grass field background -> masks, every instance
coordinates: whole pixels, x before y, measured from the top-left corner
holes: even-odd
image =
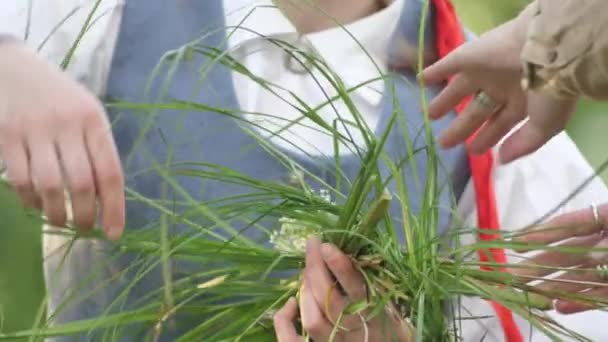
[[[31,327],[35,316],[44,296],[44,291],[41,262],[40,231],[20,208],[13,195],[2,187],[0,193],[0,326],[2,331],[9,331]],[[608,126],[608,105],[585,101],[579,106],[578,113],[568,129],[570,133],[592,165],[596,166],[608,159],[608,151],[603,147],[608,141],[606,130]],[[455,2],[461,16],[468,27],[477,32],[482,32],[512,17],[527,1],[521,0],[456,0]],[[603,173],[604,180],[608,179],[608,173]]]

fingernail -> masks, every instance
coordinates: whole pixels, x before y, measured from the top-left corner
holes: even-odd
[[[328,259],[332,257],[336,252],[336,248],[334,245],[327,243],[326,243],[321,246],[321,252],[322,256],[324,259]]]
[[[306,246],[306,250],[308,251],[316,245],[319,245],[321,242],[318,236],[312,235],[314,236],[310,236],[307,240]]]

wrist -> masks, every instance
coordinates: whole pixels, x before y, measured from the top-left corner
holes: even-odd
[[[536,14],[538,5],[536,1],[534,1],[523,9],[515,18],[503,24],[508,27],[507,32],[508,41],[511,48],[517,52],[519,61],[520,51],[523,49],[528,37],[528,31],[533,19]]]
[[[523,9],[516,18],[512,20],[513,28],[513,36],[515,40],[518,44],[521,49],[524,45],[528,34],[528,30],[534,16],[536,15],[537,11],[538,4],[534,1]]]

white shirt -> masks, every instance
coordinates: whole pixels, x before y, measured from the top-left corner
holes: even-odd
[[[297,103],[289,91],[313,108],[323,104],[339,94],[317,68],[312,68],[312,77],[308,72],[298,73],[291,70],[303,67],[292,60],[292,68],[288,67],[290,56],[284,49],[261,37],[277,38],[291,45],[313,51],[344,81],[346,87],[351,88],[380,77],[387,71],[388,55],[388,45],[399,20],[403,6],[403,0],[395,0],[387,7],[372,15],[345,26],[299,36],[294,26],[270,0],[224,0],[228,40],[228,50],[232,57],[238,60],[254,74],[274,84],[280,85],[285,88],[272,87],[272,91],[278,92],[278,96],[260,86],[249,77],[233,72],[237,95],[242,109],[247,112],[265,113],[264,117],[250,115],[249,119],[256,121],[272,132],[279,132],[289,123],[300,119],[304,116],[293,108]],[[286,143],[285,139],[312,155],[325,154],[332,155],[334,150],[334,137],[325,131],[316,129],[313,121],[306,118],[298,125],[293,126],[279,138],[272,137],[273,143],[287,149],[298,151],[292,144]],[[360,88],[351,94],[351,98],[372,130],[378,125],[384,82],[380,80]],[[317,113],[329,124],[341,118],[352,121],[346,106],[341,100],[324,106]],[[355,143],[362,147],[364,141],[360,131],[351,127],[350,131]],[[346,135],[345,125],[339,123],[336,130]],[[351,153],[346,146],[340,146],[340,153]],[[271,132],[262,132],[262,135],[270,136]],[[369,56],[360,52],[363,47]]]
[[[595,172],[566,133],[561,133],[551,140],[537,152],[506,165],[496,167],[493,177],[496,193],[500,224],[503,231],[514,231],[531,224],[556,207]],[[608,341],[608,329],[599,329],[600,324],[608,321],[608,312],[590,311],[572,315],[562,315],[552,311],[548,315],[567,328],[577,332],[593,341]],[[587,208],[593,203],[600,204],[608,201],[608,190],[600,178],[596,176],[587,187],[558,210],[557,215],[576,210]],[[485,320],[461,320],[465,341],[489,341],[498,342],[504,339],[498,320],[493,318]],[[476,221],[475,196],[472,182],[469,183],[460,199],[458,211],[466,227],[475,227]],[[488,303],[477,298],[462,298],[462,304],[468,311],[463,310],[461,314],[466,317],[487,317],[493,315],[494,311]],[[529,328],[521,327],[521,331],[526,341],[545,342],[552,341],[537,330],[529,340]],[[522,255],[506,250],[508,262],[514,263],[522,260]],[[463,237],[463,244],[472,241],[473,236]]]
[[[508,165],[497,167],[493,176],[496,192],[501,225],[504,230],[515,230],[527,225],[550,210],[582,183],[593,171],[566,133],[562,133],[537,152]],[[372,60],[362,54],[359,46],[340,27],[301,37],[348,85],[355,85],[377,77],[386,71],[386,50],[389,34],[396,27],[402,0],[396,0],[393,4],[376,14],[345,26],[371,54]],[[122,12],[121,0],[102,0],[93,26],[75,54],[68,72],[91,88],[97,94],[103,94]],[[308,75],[295,74],[285,67],[283,53],[261,38],[236,30],[229,40],[229,51],[232,56],[262,77],[287,86],[309,103],[324,103],[326,97]],[[90,0],[34,1],[28,44],[36,48],[61,20],[69,16],[73,9],[81,6],[50,38],[41,53],[54,63],[59,63],[75,39],[94,1]],[[245,112],[272,113],[280,118],[271,120],[254,117],[272,130],[280,127],[285,119],[290,120],[298,116],[289,106],[244,77],[233,75],[239,101]],[[296,43],[300,42],[292,24],[277,10],[266,7],[258,7],[242,25],[255,31]],[[608,320],[608,314],[593,311],[569,316],[550,314],[562,324],[596,341],[608,341],[608,330],[598,329],[598,325]],[[28,0],[23,0],[4,1],[0,8],[0,32],[9,32],[20,36],[24,35]],[[370,127],[377,125],[382,87],[378,82],[353,94],[353,99]],[[502,332],[494,318],[482,321],[464,320],[462,324],[464,341],[479,341],[487,333],[485,341],[503,341]],[[309,153],[317,154],[332,153],[331,138],[306,128],[300,128],[287,134]],[[587,207],[592,203],[602,203],[608,199],[608,191],[600,179],[596,177],[589,186],[560,209],[560,213]],[[256,6],[270,4],[270,0],[224,0],[227,26],[235,25]],[[470,182],[459,202],[459,213],[468,227],[477,225],[474,192]],[[473,316],[492,315],[491,307],[479,299],[464,299],[466,308]],[[327,108],[320,112],[330,123],[336,116],[335,112]],[[540,334],[534,333],[532,341],[549,341]],[[45,250],[53,250],[50,239],[45,235]],[[314,146],[303,142],[306,136],[317,142]],[[331,93],[331,88],[324,84],[323,89]],[[527,329],[522,329],[523,334],[528,335]],[[489,327],[487,332],[481,325]],[[341,103],[334,103],[340,109]]]

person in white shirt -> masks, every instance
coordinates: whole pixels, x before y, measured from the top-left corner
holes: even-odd
[[[103,108],[95,97],[114,91],[110,68],[130,55],[120,49],[120,36],[129,18],[123,16],[136,1],[110,1],[71,0],[59,2],[34,2],[31,25],[26,31],[27,7],[13,2],[0,15],[0,31],[20,36],[29,31],[28,48],[13,38],[0,38],[0,109],[0,156],[8,163],[7,178],[27,206],[41,207],[52,225],[63,226],[71,209],[75,226],[86,229],[94,225],[98,202],[101,212],[101,223],[109,238],[119,238],[125,223],[124,186],[125,182],[118,152]],[[359,46],[345,30],[333,27],[334,21],[327,21],[327,15],[315,16],[285,4],[279,12],[270,1],[224,0],[222,6],[226,27],[246,26],[252,31],[234,30],[227,42],[230,55],[258,75],[295,92],[306,102],[319,103],[332,95],[331,88],[293,66],[281,51],[269,43],[268,37],[279,37],[318,53],[336,73],[351,86],[372,80],[390,69],[391,57],[387,52],[394,41],[389,40],[401,21],[404,3],[420,3],[416,1],[355,1],[346,6],[339,0],[317,2],[347,28],[368,51],[369,55],[362,54]],[[501,224],[509,229],[523,227],[541,216],[573,191],[593,171],[565,133],[561,134],[543,149],[527,158],[506,166],[499,167],[493,172]],[[56,282],[49,281],[57,270],[53,257],[65,245],[65,238],[45,235],[46,272],[50,313],[60,306],[63,292],[92,266],[87,264],[105,256],[93,242],[79,241],[66,259],[68,271],[60,273]],[[289,104],[280,102],[252,80],[239,74],[231,74],[238,105],[246,113],[269,113],[273,117],[261,119],[261,125],[271,131],[281,130],[283,122],[300,116]],[[324,154],[333,150],[333,139],[301,125],[286,131],[281,139],[269,137],[274,144],[291,153]],[[383,82],[372,82],[353,94],[353,99],[370,127],[377,127],[381,121]],[[481,322],[465,319],[464,340],[477,340],[487,334],[487,340],[498,341],[503,337],[499,324],[494,318]],[[561,211],[586,207],[608,193],[601,181],[597,178],[586,189],[562,206]],[[459,199],[459,209],[468,224],[474,225],[477,219],[473,186],[470,181]],[[65,74],[53,66],[61,63],[79,35],[92,7],[97,5],[95,20],[74,52]],[[599,333],[584,323],[600,316],[596,311],[580,316],[554,316],[561,322],[584,334]],[[491,310],[485,302],[471,300],[471,315],[481,312],[491,315]],[[337,101],[335,109],[320,112],[329,123],[343,110],[344,103]],[[294,311],[291,301],[286,308],[288,314],[277,318],[277,327],[285,327]],[[72,206],[64,207],[64,187],[69,190]],[[32,47],[38,47],[54,31],[38,55],[32,52]],[[353,136],[355,143],[361,143],[362,136]],[[543,339],[534,331],[534,342]],[[170,9],[176,12],[185,2]],[[550,172],[556,168],[563,169],[562,173]],[[85,317],[67,317],[72,320]],[[406,61],[402,65],[414,65]]]

